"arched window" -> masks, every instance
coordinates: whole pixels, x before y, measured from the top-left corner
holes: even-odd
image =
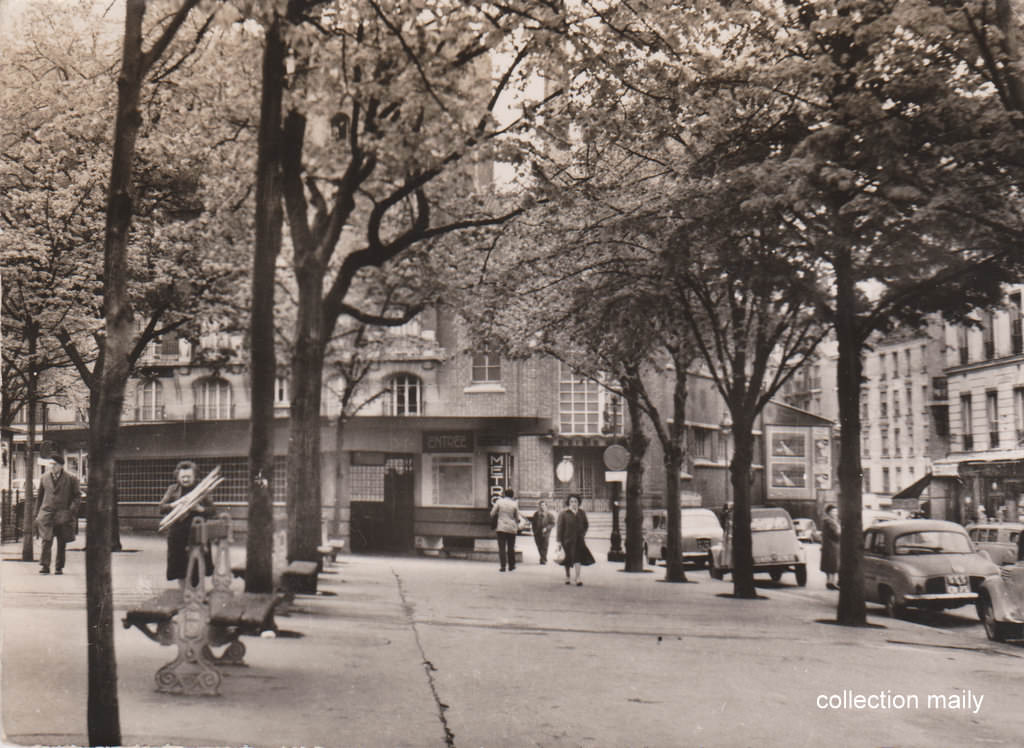
[[[197,420],[221,420],[233,418],[233,403],[231,386],[227,381],[217,378],[210,378],[199,381],[195,387],[195,416]]]
[[[389,381],[389,395],[386,407],[388,415],[403,416],[422,415],[422,384],[419,378],[410,374],[399,374],[392,377]]]
[[[161,382],[156,379],[149,379],[139,383],[137,387],[136,420],[143,421],[153,421],[164,420],[164,408]]]

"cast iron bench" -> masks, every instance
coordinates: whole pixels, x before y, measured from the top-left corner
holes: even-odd
[[[245,645],[238,639],[242,635],[259,635],[266,631],[276,631],[274,609],[285,598],[283,594],[233,593],[229,587],[232,579],[229,551],[231,540],[231,518],[225,514],[215,520],[193,519],[189,545],[189,561],[184,590],[169,589],[127,611],[122,622],[125,629],[135,626],[149,638],[163,645],[178,645],[178,656],[156,672],[157,691],[189,695],[218,695],[222,677],[215,665],[244,665]],[[212,547],[214,565],[211,587],[207,589],[204,550]],[[213,653],[212,647],[226,647],[219,656]]]

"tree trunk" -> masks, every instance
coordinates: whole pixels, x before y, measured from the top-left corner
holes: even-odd
[[[259,127],[256,184],[255,242],[252,276],[251,323],[251,438],[249,456],[250,485],[245,586],[247,592],[271,592],[273,588],[273,480],[274,386],[277,373],[274,334],[274,310],[275,268],[281,245],[283,218],[280,171],[281,149],[281,111],[284,82],[286,48],[282,38],[281,19],[276,17],[266,32],[262,76],[261,114]]]
[[[35,515],[36,511],[34,482],[36,473],[36,458],[35,447],[38,380],[34,363],[30,364],[30,370],[26,388],[27,426],[25,462],[26,468],[24,505],[22,517],[23,536],[22,541],[22,561],[30,562],[34,560]],[[29,335],[28,344],[29,361],[34,362],[37,348],[38,338],[34,335]]]
[[[313,267],[298,267],[299,298],[294,349],[291,368],[293,386],[289,435],[288,472],[288,560],[317,561],[321,534],[320,425],[321,390],[324,359],[322,285],[325,268],[318,264]],[[316,261],[311,258],[306,261],[308,265],[314,265]]]
[[[642,495],[644,468],[644,458],[650,441],[644,432],[642,422],[643,416],[638,393],[623,382],[630,423],[630,429],[628,440],[629,461],[627,466],[626,501],[625,523],[626,527],[625,544],[626,559],[624,568],[626,572],[640,572],[644,571],[643,546],[643,518]]]
[[[840,541],[840,589],[837,613],[837,622],[844,625],[866,625],[866,612],[862,558],[862,511],[859,408],[861,383],[861,339],[857,328],[856,293],[852,270],[852,258],[848,249],[840,248],[834,264],[836,275],[836,330],[839,354],[837,378],[839,406],[840,434],[839,482],[840,488],[840,522],[842,530]]]
[[[733,413],[733,429],[734,451],[730,467],[730,477],[733,493],[733,505],[731,513],[732,526],[731,532],[733,595],[738,598],[755,598],[757,594],[753,576],[752,538],[751,533],[751,492],[750,473],[753,460],[753,446],[754,440],[751,421],[742,418],[737,419]]]
[[[680,472],[682,464],[681,448],[679,444],[666,445],[663,463],[666,471],[665,484],[666,495],[664,501],[666,511],[667,553],[665,582],[687,582],[681,552]]]

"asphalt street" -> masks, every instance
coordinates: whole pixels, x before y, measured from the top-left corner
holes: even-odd
[[[825,590],[812,545],[809,585],[799,589],[788,574],[777,584],[764,580],[759,600],[732,600],[730,580],[712,581],[705,570],[690,572],[688,585],[663,583],[664,568],[633,575],[604,560],[608,540],[591,539],[598,565],[584,569],[582,587],[566,586],[560,567],[538,565],[531,538],[518,538],[525,559],[514,572],[501,574],[493,563],[411,557],[345,556],[321,576],[318,596],[300,596],[279,622],[277,639],[246,638],[248,667],[227,669],[219,698],[181,697],[156,693],[153,673],[175,654],[133,630],[116,629],[122,735],[125,745],[338,746],[853,746],[1020,745],[1024,722],[1018,695],[1024,691],[1024,646],[988,643],[972,609],[891,620],[871,605],[869,628],[834,626],[835,593]],[[19,546],[5,545],[0,566],[2,649],[0,692],[4,740],[17,745],[82,745],[87,742],[84,553],[71,552],[64,577],[40,577],[36,565],[18,562]],[[113,561],[116,614],[165,587],[163,538],[131,535]]]

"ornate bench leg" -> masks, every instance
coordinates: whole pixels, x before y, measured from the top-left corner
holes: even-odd
[[[203,586],[204,573],[201,548],[196,547],[191,548],[186,587],[184,591],[184,604],[173,620],[174,641],[178,647],[177,657],[159,669],[156,674],[157,689],[162,692],[189,695],[218,695],[222,677],[209,656],[210,611]],[[194,569],[198,571],[198,585],[192,585]]]
[[[208,621],[202,609],[187,607],[178,612],[173,625],[178,652],[177,657],[160,668],[156,674],[157,691],[186,695],[218,695],[222,677],[207,654],[207,631]]]

